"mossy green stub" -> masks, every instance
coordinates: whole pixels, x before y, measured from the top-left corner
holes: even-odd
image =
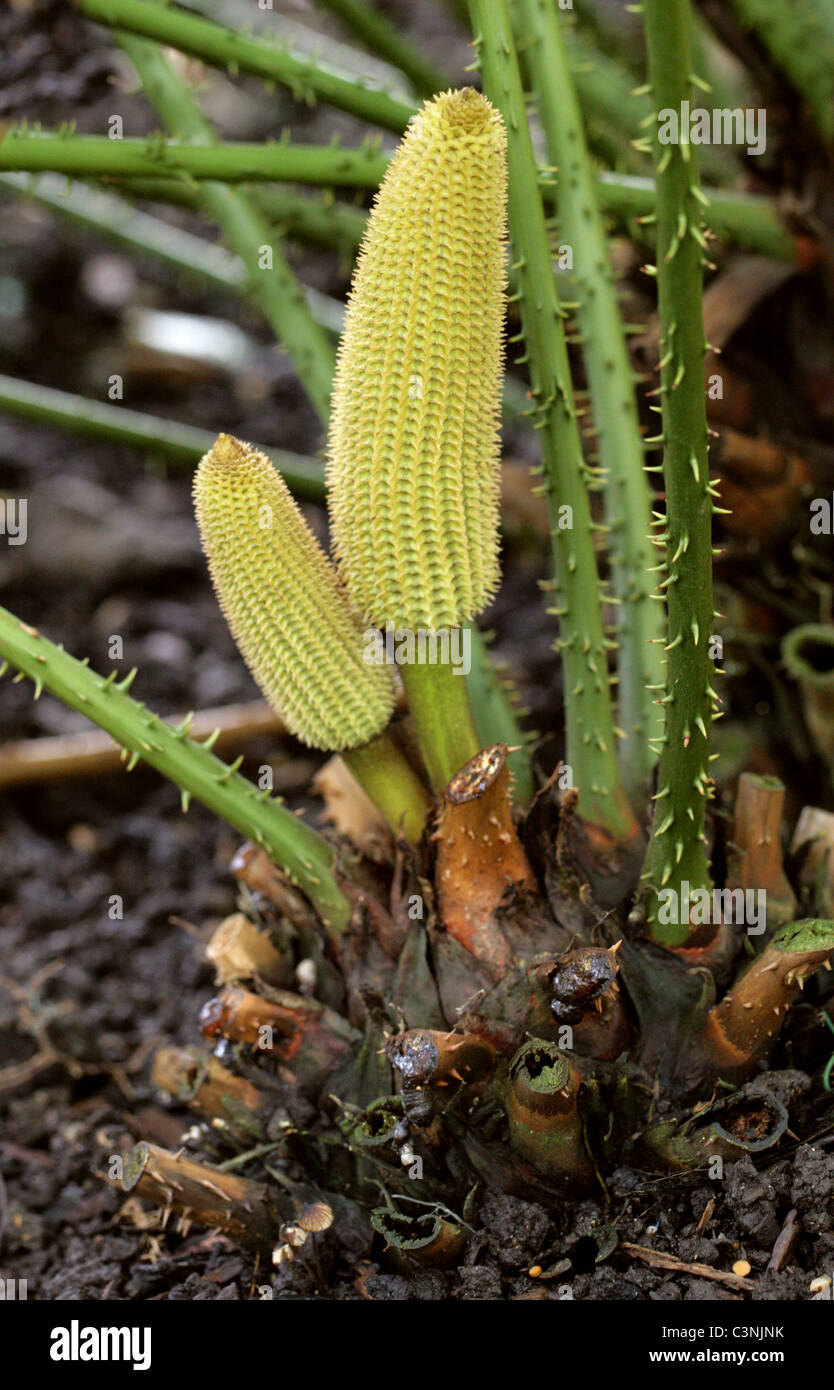
[[[778,950],[788,953],[798,953],[820,951],[834,951],[834,921],[827,919],[806,918],[789,924],[778,932],[772,940],[771,945]]]

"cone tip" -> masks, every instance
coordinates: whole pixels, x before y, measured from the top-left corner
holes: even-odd
[[[426,103],[422,114],[429,119],[441,123],[447,136],[475,136],[491,132],[502,127],[502,120],[499,113],[489,100],[473,87],[469,86],[458,89],[451,89],[438,95]]]
[[[230,470],[240,465],[243,460],[254,452],[250,445],[245,444],[230,434],[221,433],[210,450],[201,462],[221,469]]]

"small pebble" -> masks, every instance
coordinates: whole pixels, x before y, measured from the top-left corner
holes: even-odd
[[[77,853],[95,853],[100,847],[99,837],[93,827],[81,822],[71,825],[67,833],[67,840],[72,850]]]

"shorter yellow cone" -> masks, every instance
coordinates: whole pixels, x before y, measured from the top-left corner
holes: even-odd
[[[228,435],[221,435],[199,465],[194,482],[194,501],[201,538],[219,603],[238,647],[265,697],[300,741],[317,748],[341,752],[365,744],[385,729],[393,710],[394,686],[390,669],[364,661],[362,629],[343,592],[333,566],[310,530],[279,473],[264,454]]]

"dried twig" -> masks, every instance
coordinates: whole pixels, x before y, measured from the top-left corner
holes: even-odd
[[[124,769],[123,750],[102,730],[9,742],[0,746],[0,787],[75,777],[93,777]],[[189,729],[189,738],[202,741],[220,729],[213,747],[219,751],[248,739],[264,735],[279,735],[285,732],[283,721],[263,700],[208,709],[195,714]],[[165,720],[172,726],[182,725],[183,715],[176,715]]]
[[[618,1248],[624,1253],[632,1258],[638,1259],[652,1267],[708,1279],[722,1284],[726,1287],[741,1292],[750,1293],[755,1291],[756,1286],[747,1279],[729,1272],[719,1271],[710,1266],[695,1262],[683,1261],[672,1255],[628,1242],[622,1242]]]

